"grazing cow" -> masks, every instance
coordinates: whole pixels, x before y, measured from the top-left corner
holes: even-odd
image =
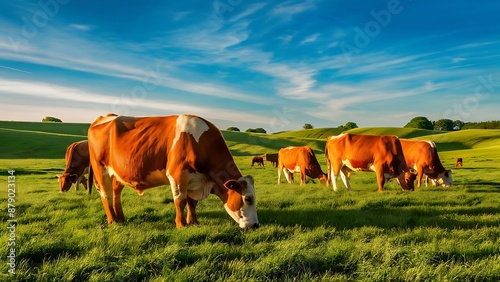
[[[341,134],[341,135],[329,137],[326,143],[325,154],[329,181],[332,181],[334,191],[337,191],[336,179],[339,173],[347,189],[351,190],[349,179],[349,173],[353,171],[374,171],[377,176],[379,192],[383,191],[383,188],[386,178],[397,178],[399,183],[404,190],[414,190],[414,181],[416,176],[408,167],[405,160],[399,139],[395,136],[379,136],[369,135]]]
[[[432,182],[444,187],[452,186],[453,181],[451,170],[445,169],[441,163],[436,147],[435,143],[431,141],[400,139],[401,144],[408,167],[413,168],[417,171],[417,187],[421,186],[422,178],[424,174],[429,178],[435,180]],[[427,187],[427,180],[426,185]]]
[[[252,165],[250,166],[254,166],[254,163],[257,163],[258,166],[262,166],[262,167],[264,166],[264,162],[263,157],[258,156],[254,156],[252,159]]]
[[[75,142],[70,145],[67,149],[65,157],[66,167],[62,175],[57,175],[59,185],[60,189],[60,192],[64,192],[68,191],[73,183],[75,184],[75,188],[77,191],[81,182],[90,195],[92,189],[87,189],[87,182],[84,175],[88,173],[89,161],[89,156],[88,141],[84,140],[86,141]]]
[[[147,189],[162,185],[171,185],[176,211],[175,223],[177,228],[197,223],[196,208],[198,201],[205,199],[211,193],[217,195],[222,201],[227,212],[242,228],[259,226],[257,217],[254,181],[253,176],[242,176],[236,165],[219,129],[203,118],[192,115],[181,115],[158,117],[141,117],[119,116],[111,115],[98,117],[90,126],[88,133],[91,169],[98,187],[107,217],[108,223],[125,221],[120,197],[124,185],[131,186],[140,196]],[[187,220],[184,212],[187,204]]]
[[[271,164],[275,167],[277,167],[278,161],[278,154],[276,153],[272,153],[274,154],[265,154],[264,156],[265,160],[271,162]]]
[[[297,147],[291,146],[279,150],[278,157],[278,184],[281,184],[281,172],[283,172],[288,183],[293,183],[293,172],[300,173],[301,185],[305,184],[306,176],[313,178],[318,178],[322,182],[327,182],[327,175],[322,170],[312,149],[306,146],[301,146]]]
[[[461,158],[457,158],[456,161],[456,167],[462,167],[463,165],[463,159]]]

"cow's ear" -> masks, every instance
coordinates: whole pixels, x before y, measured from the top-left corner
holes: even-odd
[[[55,178],[59,178],[58,179],[63,175],[57,174],[59,175],[55,175]]]
[[[73,183],[74,182],[77,180],[77,175],[76,174],[72,174],[71,176],[70,174],[70,179]]]
[[[241,192],[242,188],[241,183],[237,181],[232,179],[233,180],[229,180],[224,183],[224,187],[230,190],[236,191],[237,192]]]

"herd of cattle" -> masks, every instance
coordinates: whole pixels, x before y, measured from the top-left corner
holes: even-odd
[[[66,169],[58,178],[60,192],[68,191],[73,183],[77,188],[81,182],[90,195],[94,181],[102,200],[109,225],[113,222],[121,222],[125,219],[121,203],[121,193],[125,185],[131,187],[140,195],[147,189],[163,185],[171,185],[176,211],[175,221],[177,228],[197,223],[196,204],[213,193],[222,200],[225,210],[242,228],[255,227],[259,225],[256,209],[254,181],[252,176],[243,176],[237,167],[221,133],[212,123],[198,116],[186,115],[159,117],[132,117],[109,114],[97,118],[89,127],[88,140],[73,143],[66,149]],[[421,187],[423,175],[430,179],[432,184],[447,187],[452,186],[452,173],[441,164],[435,144],[430,141],[409,140],[391,136],[341,134],[327,138],[324,152],[327,168],[326,174],[322,169],[312,149],[306,146],[292,146],[280,149],[278,153],[252,157],[252,165],[264,166],[264,161],[268,161],[278,168],[278,185],[283,174],[287,182],[292,183],[294,173],[300,173],[300,183],[305,185],[306,177],[316,178],[337,190],[336,178],[340,175],[346,189],[351,190],[349,179],[353,171],[371,171],[376,173],[379,191],[383,191],[384,183],[394,177],[404,190],[414,190],[414,181],[417,180],[417,187]],[[458,158],[455,166],[462,166],[462,159]],[[88,172],[88,180],[84,177]],[[184,211],[187,205],[187,215]]]

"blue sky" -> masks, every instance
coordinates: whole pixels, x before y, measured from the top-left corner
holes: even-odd
[[[318,127],[335,127],[351,120],[361,126],[403,126],[414,116],[425,116],[432,120],[444,118],[466,121],[500,120],[500,23],[498,19],[499,1],[430,1],[425,0],[337,1],[332,0],[284,1],[219,0],[215,1],[104,1],[42,0],[38,1],[2,1],[0,6],[0,93],[3,104],[0,120],[16,120],[39,121],[45,116],[56,116],[67,122],[92,122],[97,116],[111,112],[139,116],[193,113],[211,120],[222,129],[233,125],[242,129],[261,127],[271,132],[301,128],[306,122]]]

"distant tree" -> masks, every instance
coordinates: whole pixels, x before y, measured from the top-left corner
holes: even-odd
[[[358,125],[354,122],[348,122],[343,126],[343,130],[348,130],[356,128],[358,128]]]
[[[62,120],[58,118],[49,116],[47,116],[41,120],[43,121],[41,122],[62,122]]]
[[[453,120],[453,130],[461,130],[465,123],[463,121],[459,120],[455,120],[454,122]]]
[[[267,133],[265,129],[261,128],[256,128],[254,129],[250,128],[248,129],[244,132],[257,133]]]
[[[235,131],[240,132],[240,129],[236,127],[229,127],[225,130],[230,131]]]
[[[430,120],[425,117],[420,116],[412,119],[403,127],[407,128],[411,128],[426,129],[431,130],[434,128],[433,124]]]
[[[448,119],[441,119],[434,122],[434,130],[445,131],[452,131],[454,126],[454,124],[452,120]]]
[[[312,129],[315,127],[311,124],[308,123],[304,124],[303,129]]]

